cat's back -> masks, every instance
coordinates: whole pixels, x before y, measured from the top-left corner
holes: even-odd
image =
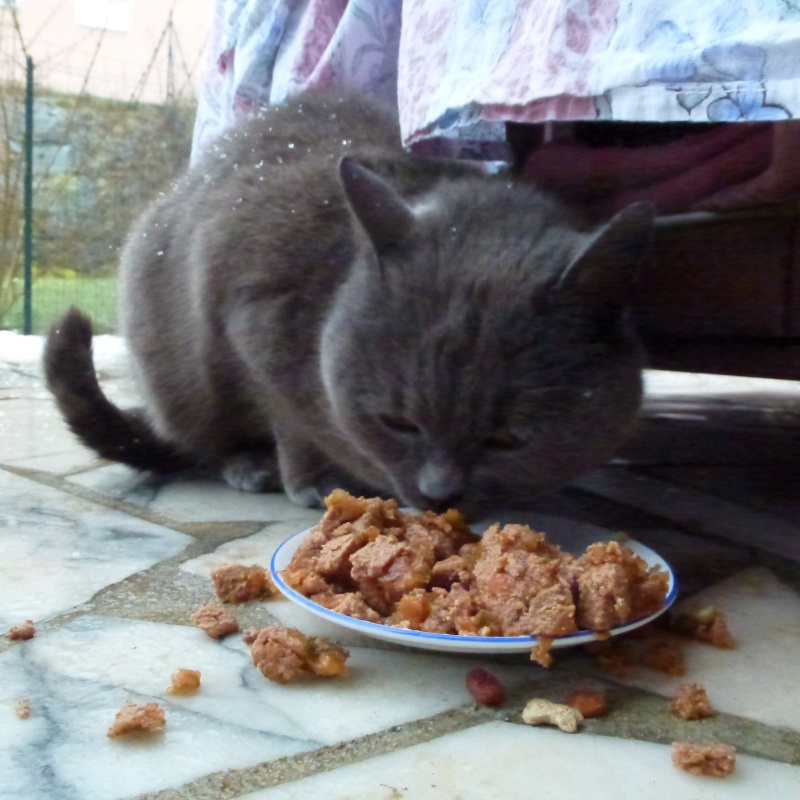
[[[404,158],[395,111],[370,99],[350,93],[310,93],[283,105],[266,108],[210,143],[195,165],[150,207],[130,232],[121,265],[122,304],[120,311],[123,329],[152,324],[170,307],[172,320],[190,311],[185,299],[217,279],[235,283],[237,274],[254,266],[254,257],[267,252],[275,256],[274,276],[280,277],[280,254],[318,254],[336,246],[349,219],[338,179],[338,162],[351,152],[368,161],[385,163]]]
[[[238,171],[252,167],[267,171],[276,170],[290,178],[294,167],[315,165],[319,168],[329,162],[335,167],[344,152],[355,152],[365,155],[378,153],[402,155],[399,124],[393,109],[368,97],[348,92],[318,92],[307,94],[281,105],[266,107],[254,116],[222,134],[210,144],[193,169],[194,177],[208,184],[230,181],[235,183]]]

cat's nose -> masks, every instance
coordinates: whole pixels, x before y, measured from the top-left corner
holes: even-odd
[[[431,498],[424,495],[422,497],[424,505],[424,510],[430,510],[440,514],[452,508],[458,508],[463,498],[463,493],[458,493],[445,498]]]
[[[431,458],[425,462],[418,476],[418,488],[428,508],[435,511],[440,511],[456,506],[463,497],[466,478],[465,469],[452,460],[440,456]]]

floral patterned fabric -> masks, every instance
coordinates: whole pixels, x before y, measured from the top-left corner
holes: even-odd
[[[402,0],[216,0],[215,13],[205,59],[193,145],[193,155],[225,128],[264,105],[278,103],[309,88],[347,85],[396,104],[398,51],[400,36]]]
[[[434,150],[446,141],[463,154],[490,158],[502,152],[505,121],[531,122],[604,119],[638,121],[772,121],[800,117],[800,4],[791,0],[680,0],[667,4],[657,0],[373,0],[218,0],[195,130],[195,151],[226,126],[264,104],[278,102],[309,87],[348,85],[398,104],[404,143]]]

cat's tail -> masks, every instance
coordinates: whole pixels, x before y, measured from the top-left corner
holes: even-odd
[[[186,453],[158,436],[146,420],[133,410],[122,410],[112,403],[103,392],[98,382],[93,359],[92,344],[92,326],[90,318],[73,306],[61,320],[53,325],[44,350],[43,363],[48,387],[55,397],[58,406],[69,427],[83,443],[104,458],[125,464],[137,469],[165,473],[181,471],[197,466],[196,461]]]

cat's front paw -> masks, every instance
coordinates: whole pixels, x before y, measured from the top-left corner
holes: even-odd
[[[273,452],[249,451],[230,456],[224,463],[221,470],[222,477],[231,487],[240,491],[255,493],[260,492],[281,491],[281,483],[276,459]]]
[[[336,489],[342,489],[355,496],[372,496],[376,494],[376,490],[366,485],[356,481],[349,476],[336,470],[331,470],[317,477],[314,484],[307,484],[296,486],[286,486],[285,491],[290,500],[297,505],[310,508],[325,508],[325,498]]]
[[[286,493],[291,502],[299,506],[309,508],[324,508],[324,498],[316,487],[312,485],[305,485],[297,487],[286,487]]]

